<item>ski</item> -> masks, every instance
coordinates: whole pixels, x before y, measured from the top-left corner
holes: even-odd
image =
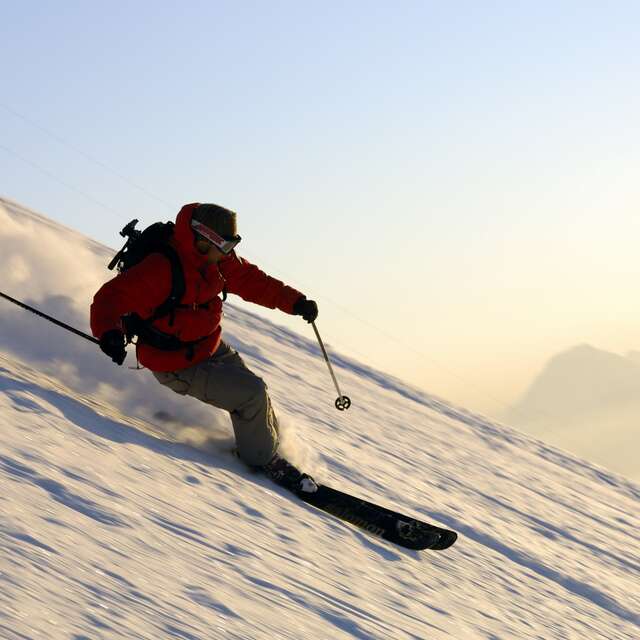
[[[324,485],[319,485],[316,492],[293,491],[297,496],[306,503],[358,527],[368,533],[403,547],[414,550],[444,550],[453,545],[458,535],[453,531],[420,521],[414,518],[385,508],[352,495]]]
[[[415,550],[444,550],[453,545],[458,535],[453,531],[436,526],[359,498],[351,494],[318,483],[310,476],[302,472],[284,458],[276,454],[269,464],[262,467],[262,471],[275,483],[291,492],[304,502],[355,526],[373,535],[403,547]]]

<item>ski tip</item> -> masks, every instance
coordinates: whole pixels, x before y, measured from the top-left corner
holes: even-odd
[[[440,533],[437,541],[428,548],[431,550],[443,550],[447,549],[453,545],[456,541],[458,537],[457,533],[453,531],[445,530]]]

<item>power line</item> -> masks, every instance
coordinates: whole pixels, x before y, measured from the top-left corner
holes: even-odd
[[[110,206],[105,204],[79,188],[63,180],[47,169],[23,156],[1,143],[0,144],[0,149],[1,149],[35,169],[54,181],[79,194],[93,203],[110,212],[120,216],[121,214]]]
[[[67,141],[4,103],[0,103],[0,107],[4,108],[8,112],[45,134],[63,146],[77,153],[86,159],[100,167],[149,197],[165,205],[175,211],[176,206],[159,197],[155,194],[138,184],[103,162],[71,144]]]

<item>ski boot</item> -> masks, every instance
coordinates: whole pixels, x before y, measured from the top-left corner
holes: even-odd
[[[312,477],[301,472],[284,458],[276,453],[270,462],[263,467],[265,474],[276,483],[297,494],[309,494],[314,493],[318,490],[318,486],[315,482]]]

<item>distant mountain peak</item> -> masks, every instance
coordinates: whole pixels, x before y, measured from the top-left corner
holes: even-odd
[[[606,463],[613,459],[622,460],[628,448],[621,443],[627,442],[630,451],[637,446],[637,425],[640,421],[640,352],[634,351],[621,355],[599,349],[588,344],[580,344],[559,353],[552,357],[519,400],[501,417],[507,422],[565,448],[579,451],[590,458]]]

